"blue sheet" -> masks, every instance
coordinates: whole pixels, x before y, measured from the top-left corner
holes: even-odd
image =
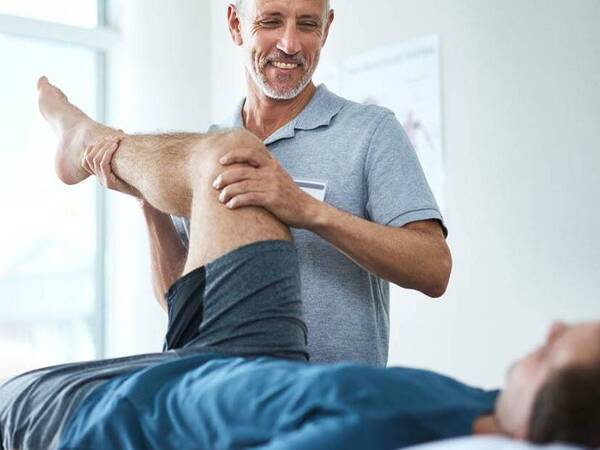
[[[213,355],[197,355],[151,367],[109,382],[98,389],[85,400],[61,437],[59,449],[148,449],[173,450],[198,449],[207,450],[238,449],[391,449],[446,438],[468,435],[475,418],[493,409],[497,392],[472,388],[449,378],[428,371],[403,368],[376,368],[353,364],[319,365],[265,358],[251,359]]]

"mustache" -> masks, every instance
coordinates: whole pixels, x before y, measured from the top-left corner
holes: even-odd
[[[282,51],[278,51],[265,57],[260,63],[260,69],[264,68],[268,63],[276,61],[293,64],[304,65],[306,64],[306,60],[301,54],[289,55]]]

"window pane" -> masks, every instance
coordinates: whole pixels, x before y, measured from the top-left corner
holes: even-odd
[[[32,18],[51,21],[76,26],[93,28],[98,25],[97,0],[6,0],[0,0],[0,13],[4,14],[17,15]]]
[[[2,130],[2,143],[0,147],[0,203],[3,207],[0,236],[0,358],[0,379],[31,368],[75,360],[95,358],[94,328],[95,324],[95,305],[96,201],[94,180],[89,180],[77,186],[64,186],[54,174],[53,165],[55,137],[38,112],[35,84],[38,76],[44,74],[66,90],[71,100],[88,112],[96,111],[96,54],[89,50],[49,44],[0,34],[0,53],[11,69],[0,71],[0,86],[4,87],[0,106],[0,126]]]

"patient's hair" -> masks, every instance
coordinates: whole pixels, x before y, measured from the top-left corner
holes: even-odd
[[[555,442],[559,442],[591,448],[600,448],[600,363],[592,367],[574,366],[564,368],[552,374],[541,388],[535,400],[529,425],[529,440],[538,444],[545,444]]]

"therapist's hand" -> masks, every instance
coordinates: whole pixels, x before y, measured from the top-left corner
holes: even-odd
[[[289,175],[271,154],[258,149],[244,148],[233,150],[225,155],[219,160],[225,170],[213,181],[213,187],[220,191],[219,200],[230,209],[234,209],[247,206],[257,206],[265,208],[280,220],[289,226],[297,228],[307,228],[314,220],[315,213],[318,209],[320,202],[300,189]],[[244,163],[248,166],[227,168],[235,163]]]
[[[118,135],[103,138],[90,145],[85,149],[82,164],[83,169],[89,173],[96,176],[101,185],[111,190],[113,190],[133,196],[139,199],[144,199],[139,191],[119,178],[113,173],[111,163],[114,155],[119,147],[122,137]]]

